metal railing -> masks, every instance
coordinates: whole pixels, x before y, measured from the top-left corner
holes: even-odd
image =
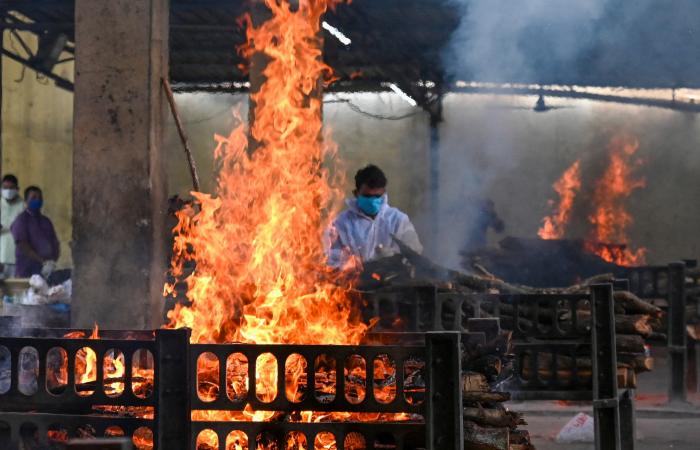
[[[596,424],[596,449],[634,449],[634,394],[627,389],[618,394],[613,284],[592,286],[590,294],[565,294],[509,295],[442,293],[431,287],[421,287],[412,292],[405,289],[395,292],[384,292],[368,295],[366,299],[366,316],[378,315],[380,331],[400,327],[401,331],[422,332],[433,330],[449,330],[473,333],[483,317],[497,317],[502,328],[513,332],[513,351],[515,358],[515,373],[511,381],[502,387],[516,400],[589,400],[593,402]],[[409,312],[413,316],[402,317],[398,325],[395,318],[403,312]],[[581,367],[578,362],[588,357],[588,367]],[[616,287],[627,288],[626,284],[621,280],[616,282]]]
[[[189,329],[148,332],[103,332],[104,339],[62,339],[63,330],[41,337],[0,337],[0,370],[10,370],[9,382],[4,390],[0,389],[0,429],[9,429],[9,435],[0,438],[3,449],[17,449],[28,426],[38,443],[49,443],[49,431],[61,430],[68,438],[88,434],[98,437],[115,432],[131,437],[139,430],[145,430],[155,449],[168,450],[195,449],[200,432],[207,430],[217,435],[220,449],[225,449],[227,437],[233,432],[244,433],[251,447],[262,434],[283,448],[289,433],[297,433],[311,444],[320,433],[332,435],[338,449],[344,449],[347,435],[361,436],[370,450],[388,438],[399,449],[462,450],[461,334],[453,332],[427,333],[410,345],[374,345],[340,346],[307,345],[189,344]],[[335,421],[310,423],[299,420],[279,420],[271,422],[192,420],[192,413],[197,410],[244,411],[247,404],[252,410],[281,412],[288,419],[302,411],[362,412],[367,413],[403,413],[417,417],[410,421]],[[132,387],[131,363],[139,350],[150,352],[153,372],[153,392],[144,399]],[[115,351],[123,353],[126,372],[118,381],[125,384],[119,396],[108,395],[105,374],[102,362],[107,354],[114,355]],[[304,358],[306,386],[302,396],[290,399],[286,394],[286,362],[291,355]],[[276,396],[265,399],[258,395],[258,362],[263,355],[276,359]],[[50,350],[62,347],[67,359],[67,373],[59,391],[48,389],[46,384]],[[346,387],[358,379],[349,380],[346,373],[351,360],[364,362],[364,398],[350,398]],[[90,380],[75,380],[76,355],[86,347],[95,353],[96,369]],[[236,397],[230,393],[232,355],[246,361],[244,373],[246,392]],[[126,408],[153,408],[150,418],[97,415],[94,406]],[[318,360],[338,376],[332,384],[335,396],[317,395]],[[202,358],[208,363],[219,361],[215,372],[206,380],[219,388],[216,395],[202,396],[199,387],[203,372],[197,368]],[[395,373],[388,385],[378,386],[373,369],[377,361],[393,365]],[[33,364],[23,370],[21,354],[27,348],[34,348]],[[34,379],[31,391],[21,387],[27,384],[27,377]],[[381,388],[388,388],[389,398],[377,394]]]
[[[633,267],[626,269],[626,275],[630,281],[630,291],[644,299],[663,299],[667,301],[666,309],[668,313],[668,324],[666,345],[668,349],[670,362],[669,367],[670,381],[668,394],[670,402],[685,402],[687,398],[688,369],[695,370],[697,366],[695,342],[688,342],[686,328],[686,296],[685,291],[686,269],[687,262],[675,262],[665,266],[649,266]],[[694,373],[692,377],[696,378],[698,374]]]

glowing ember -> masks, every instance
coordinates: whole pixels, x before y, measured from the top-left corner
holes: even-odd
[[[641,159],[632,159],[639,148],[639,143],[636,139],[623,135],[618,135],[612,139],[609,145],[610,157],[610,162],[604,175],[596,184],[593,195],[594,212],[587,218],[593,227],[587,238],[586,249],[597,254],[606,261],[625,266],[641,265],[645,263],[646,248],[632,249],[626,245],[629,241],[627,229],[633,222],[633,218],[626,209],[624,203],[634,190],[645,187],[645,178],[634,178],[634,169],[642,164]],[[611,243],[624,245],[611,246]]]
[[[580,160],[578,160],[566,170],[558,181],[554,183],[553,187],[560,198],[553,214],[544,218],[542,227],[539,229],[538,234],[542,239],[560,239],[564,237],[566,228],[569,221],[576,196],[581,186],[580,171]],[[555,202],[552,200],[549,205],[554,206]]]
[[[83,347],[76,352],[75,359],[75,369],[76,391],[79,396],[89,396],[93,394],[97,385],[97,355],[91,347]],[[154,363],[152,354],[146,350],[140,349],[133,354],[132,371],[132,389],[135,395],[140,398],[147,398],[152,394],[154,383]],[[125,388],[125,374],[126,370],[124,354],[120,351],[112,349],[105,353],[103,361],[103,386],[105,394],[111,397],[116,397],[122,394]],[[47,367],[48,378],[51,382],[49,387],[56,393],[60,393],[60,389],[67,385],[68,356],[64,350],[58,354],[59,361]],[[86,334],[81,331],[73,331],[64,335],[64,337],[74,339],[84,339]],[[99,339],[99,328],[97,323],[88,339],[95,340]],[[112,408],[96,405],[95,410],[122,410],[126,411],[127,407],[116,407]]]
[[[77,390],[77,394],[81,396],[88,396],[94,394],[94,389],[88,389],[87,387],[96,382],[97,377],[96,354],[90,347],[83,347],[76,352],[75,369],[75,377]],[[99,326],[95,324],[89,339],[94,340],[99,339]],[[83,332],[70,332],[63,337],[72,338],[84,338]],[[66,366],[67,368],[67,359]]]

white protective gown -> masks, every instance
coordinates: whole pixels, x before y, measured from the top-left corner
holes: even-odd
[[[365,262],[399,252],[399,248],[392,239],[392,234],[418,253],[423,249],[416,231],[408,216],[396,208],[389,206],[386,194],[383,204],[375,218],[371,218],[359,209],[356,199],[346,200],[347,208],[338,215],[327,235],[327,247],[328,264],[334,267],[342,267],[351,255],[355,255]]]

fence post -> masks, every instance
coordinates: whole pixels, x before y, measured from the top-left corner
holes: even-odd
[[[189,445],[190,424],[189,383],[189,347],[190,329],[161,329],[156,331],[156,371],[156,388],[157,392],[155,414],[155,450],[187,450]]]
[[[463,450],[464,443],[463,432],[463,411],[461,377],[461,351],[460,332],[428,332],[426,336],[426,356],[428,384],[426,428],[427,450]]]
[[[629,279],[623,278],[618,278],[613,281],[613,290],[616,291],[630,291],[631,287]]]
[[[621,445],[620,432],[619,402],[617,384],[617,364],[613,296],[612,284],[591,286],[592,330],[591,335],[593,358],[593,399],[595,426],[595,450],[619,450]]]
[[[634,390],[626,388],[620,396],[619,412],[620,418],[620,425],[621,447],[622,450],[634,450],[635,446],[636,432],[636,417],[634,399]]]
[[[685,402],[687,398],[686,376],[687,372],[687,347],[686,324],[685,285],[685,263],[677,262],[669,264],[668,291],[669,307],[668,330],[668,345],[671,371],[670,375],[671,383],[669,393],[669,402]]]

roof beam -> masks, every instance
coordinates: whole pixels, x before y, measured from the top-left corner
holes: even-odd
[[[72,82],[61,77],[51,72],[45,70],[39,67],[31,61],[23,58],[3,48],[2,49],[1,54],[16,62],[30,68],[36,72],[54,81],[57,87],[64,89],[70,92],[73,92],[74,86]]]

